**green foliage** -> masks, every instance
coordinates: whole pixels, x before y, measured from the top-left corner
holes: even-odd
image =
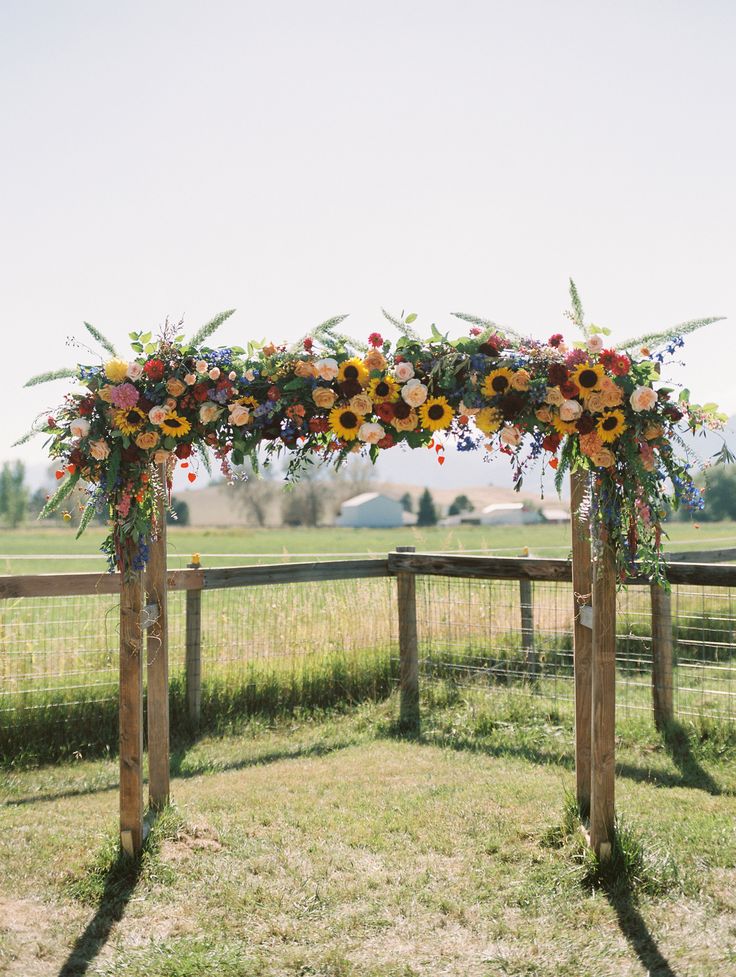
[[[188,526],[190,520],[189,507],[186,501],[172,497],[170,510],[167,510],[166,518],[167,524],[171,525]]]
[[[59,379],[77,377],[77,372],[76,368],[62,368],[54,371],[49,371],[32,377],[23,385],[26,387],[34,386],[54,380]]]
[[[481,341],[485,340],[491,335],[495,333],[510,337],[518,341],[523,339],[522,335],[513,329],[507,326],[501,326],[491,320],[485,319],[472,314],[456,312],[452,314],[454,317],[467,322],[481,329],[483,333],[477,338]]]
[[[581,300],[576,285],[571,277],[569,280],[569,291],[572,309],[569,315],[571,319],[583,333],[587,337],[590,330],[585,326],[584,312]]]
[[[405,512],[413,512],[413,502],[411,494],[408,491],[401,496],[399,500]]]
[[[39,518],[44,518],[56,510],[59,506],[72,492],[80,478],[80,474],[77,471],[62,482],[54,494],[49,498],[41,511]]]
[[[194,335],[190,341],[190,345],[194,347],[200,346],[237,310],[231,309],[220,313],[200,328]]]
[[[10,528],[15,528],[22,523],[27,513],[29,498],[29,492],[25,482],[25,468],[22,462],[17,461],[11,466],[10,462],[5,462],[0,473],[0,515]]]
[[[104,349],[115,358],[118,354],[114,346],[97,328],[85,321],[84,326],[98,343]]]
[[[397,318],[391,314],[383,307],[381,310],[384,317],[390,323],[407,339],[414,342],[420,342],[419,334],[413,329],[411,324],[416,320],[417,316],[413,313],[404,317],[403,312],[401,318]]]
[[[437,525],[438,520],[438,515],[433,498],[427,487],[426,487],[419,500],[417,515],[417,526],[424,527]]]
[[[718,321],[722,321],[725,317],[719,316],[717,317],[709,317],[692,320],[679,324],[663,331],[646,333],[616,344],[619,349],[625,350],[641,346],[656,347],[664,345],[679,337],[686,335]]]
[[[76,534],[76,539],[78,539],[83,533],[96,514],[96,506],[92,503],[88,503],[84,508]]]
[[[461,494],[456,497],[451,504],[448,510],[448,515],[459,515],[463,512],[472,512],[475,508],[473,504],[465,494]]]
[[[736,520],[736,465],[730,464],[709,468],[698,481],[704,485],[705,508],[699,516],[700,519],[709,521]]]

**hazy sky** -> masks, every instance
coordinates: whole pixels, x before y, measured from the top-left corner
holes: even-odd
[[[38,412],[60,400],[65,383],[22,391],[27,375],[79,361],[80,352],[65,345],[87,318],[122,345],[129,330],[156,327],[166,315],[184,316],[192,329],[222,307],[239,310],[218,336],[222,345],[254,338],[292,339],[333,313],[352,312],[347,331],[363,336],[381,325],[380,307],[411,310],[454,331],[450,311],[473,311],[543,338],[563,328],[567,277],[577,279],[589,316],[620,338],[701,315],[724,314],[730,320],[693,337],[685,349],[692,394],[736,412],[734,369],[736,314],[736,140],[734,125],[736,9],[731,2],[426,2],[113,2],[26,2],[0,6],[0,82],[2,113],[0,275],[6,379],[0,457],[43,462],[40,445],[9,448]],[[441,471],[450,484],[468,482],[448,465]]]

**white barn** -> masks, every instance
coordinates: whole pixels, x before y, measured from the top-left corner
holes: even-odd
[[[335,524],[342,527],[355,527],[384,528],[400,527],[405,523],[403,506],[397,501],[377,492],[367,492],[358,495],[342,503],[341,510]]]
[[[491,504],[483,508],[480,518],[481,525],[515,525],[537,523],[543,520],[538,510],[528,507],[523,501],[514,503],[499,503]]]

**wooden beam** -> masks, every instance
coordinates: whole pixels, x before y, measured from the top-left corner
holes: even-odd
[[[204,570],[204,589],[221,589],[237,587],[258,586],[284,583],[317,582],[347,579],[361,579],[387,577],[388,573],[387,560],[383,558],[374,559],[294,563],[270,565],[217,568]]]
[[[146,583],[147,600],[157,607],[158,614],[147,630],[147,716],[149,775],[149,806],[155,810],[160,810],[168,803],[170,790],[169,754],[169,696],[167,573],[166,503],[167,492],[166,466],[159,466],[156,489],[158,494],[157,507],[157,538],[150,541]]]
[[[119,724],[120,746],[120,836],[123,849],[135,856],[141,851],[143,838],[143,704],[142,631],[140,625],[140,615],[142,604],[142,573],[136,572],[122,584],[120,599],[120,679]]]
[[[674,718],[673,701],[673,658],[671,594],[658,585],[652,585],[651,591],[652,675],[653,712],[656,728],[663,731]]]
[[[416,578],[410,574],[398,573],[397,578],[397,591],[399,622],[400,686],[400,726],[405,732],[418,733],[420,725],[419,696],[418,643],[416,609]],[[397,553],[412,553],[415,547],[397,547]]]
[[[590,810],[591,774],[591,719],[592,623],[587,616],[591,614],[592,596],[590,530],[589,520],[580,511],[588,490],[588,476],[580,470],[570,475],[572,534],[572,565],[574,632],[575,746],[576,796],[581,817],[588,817]]]
[[[185,642],[185,673],[187,712],[188,718],[192,728],[196,730],[199,725],[201,714],[201,607],[202,595],[201,591],[191,590],[186,593]]]
[[[596,540],[594,551],[593,574],[592,686],[591,739],[591,790],[590,829],[591,845],[599,858],[604,859],[610,854],[614,831],[615,777],[615,667],[616,627],[616,564],[615,553],[609,541]]]
[[[117,573],[71,573],[65,574],[11,575],[0,576],[0,599],[6,598],[39,597],[113,595],[121,593],[121,575]],[[178,590],[201,589],[204,585],[204,573],[200,570],[168,570],[167,575],[167,590]]]
[[[572,579],[571,565],[569,561],[558,559],[514,558],[457,555],[453,554],[425,554],[397,552],[388,554],[388,569],[390,573],[409,573],[478,579],[501,579],[518,580],[522,579],[552,581],[568,581]]]

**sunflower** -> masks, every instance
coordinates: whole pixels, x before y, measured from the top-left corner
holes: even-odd
[[[563,436],[575,433],[576,431],[576,425],[575,421],[571,421],[567,422],[562,420],[556,412],[552,418],[552,424],[559,435]]]
[[[618,439],[626,428],[626,424],[623,412],[620,410],[607,410],[598,421],[597,426],[597,432],[602,442],[606,443],[610,443]]]
[[[357,381],[361,387],[365,387],[368,382],[369,376],[369,371],[361,359],[353,357],[340,364],[338,371],[338,382],[353,381]]]
[[[483,393],[490,398],[499,395],[505,394],[510,388],[511,380],[513,376],[513,371],[506,367],[502,367],[494,370],[485,377],[481,388]]]
[[[144,425],[147,419],[146,414],[136,406],[131,408],[119,409],[113,411],[113,421],[116,427],[121,430],[123,434],[128,436],[135,435],[139,432]]]
[[[244,396],[237,399],[233,402],[247,407],[251,409],[255,409],[259,405],[259,401],[255,397],[249,396]]]
[[[161,430],[165,435],[176,438],[186,435],[191,429],[191,424],[187,419],[171,411],[160,424]]]
[[[391,377],[375,378],[370,381],[368,388],[368,393],[370,397],[375,404],[396,402],[399,398],[399,384]]]
[[[446,398],[442,397],[428,398],[420,408],[419,413],[423,428],[433,431],[444,429],[450,426],[453,418],[453,410]]]
[[[599,389],[601,381],[604,376],[604,367],[600,363],[593,365],[587,362],[577,365],[570,376],[570,380],[579,388],[581,397],[584,398]]]
[[[353,440],[357,437],[358,431],[365,419],[364,415],[360,414],[348,407],[336,407],[331,410],[329,414],[329,426],[333,433],[345,440]]]
[[[503,422],[503,417],[501,412],[497,408],[485,407],[474,415],[475,425],[485,434],[491,434],[496,432],[501,426]]]

